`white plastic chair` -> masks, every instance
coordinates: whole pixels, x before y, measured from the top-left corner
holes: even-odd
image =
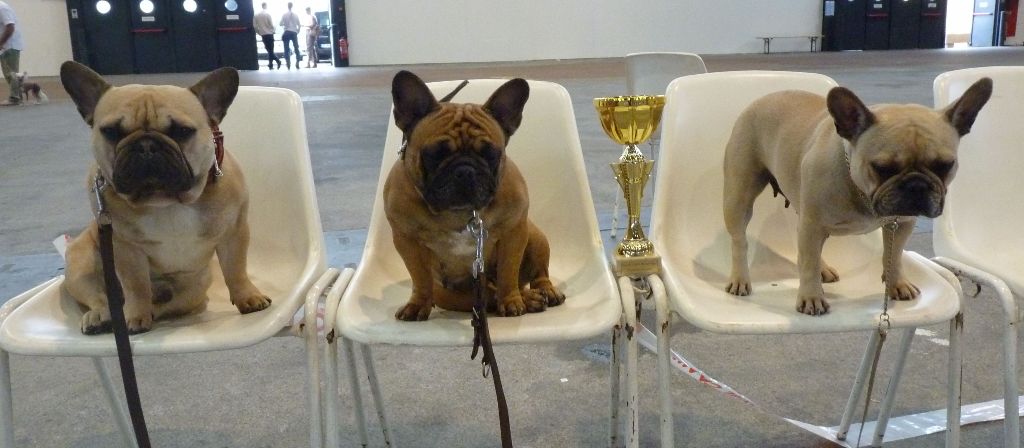
[[[837,84],[826,76],[807,73],[751,71],[703,74],[676,79],[670,86],[662,122],[665,148],[657,164],[672,175],[659,176],[655,186],[651,238],[663,259],[663,274],[649,277],[658,309],[658,329],[668,324],[670,310],[703,330],[731,334],[761,334],[866,331],[872,335],[841,424],[840,437],[845,436],[854,405],[859,403],[871,356],[877,346],[883,288],[880,281],[882,244],[879,230],[863,236],[829,238],[824,257],[840,274],[840,282],[825,285],[826,296],[830,298],[831,312],[817,318],[795,312],[798,283],[796,264],[796,213],[783,207],[783,200],[764,192],[758,197],[747,233],[750,239],[753,292],[751,296],[737,297],[724,291],[730,269],[730,240],[723,221],[723,153],[738,114],[755,99],[779,90],[798,89],[824,95]],[[875,443],[880,444],[903,363],[916,327],[950,321],[949,420],[946,446],[956,446],[959,436],[959,330],[954,323],[960,308],[959,285],[952,285],[933,269],[938,267],[912,251],[902,253],[905,273],[922,291],[916,300],[888,304],[892,325],[903,333],[892,381],[880,407]],[[669,368],[669,329],[659,335],[658,367],[662,415],[662,446],[673,446]]]
[[[530,200],[530,217],[547,236],[551,246],[550,274],[553,282],[568,296],[564,304],[539,313],[507,318],[493,317],[489,322],[494,344],[544,343],[584,339],[613,329],[623,314],[618,290],[605,258],[585,170],[571,100],[563,86],[547,82],[530,81],[530,98],[526,105],[521,126],[511,138],[506,154],[517,164],[528,184]],[[447,311],[435,308],[426,322],[406,322],[396,320],[393,313],[409,299],[411,291],[410,277],[393,245],[390,228],[383,211],[381,187],[397,157],[402,135],[391,118],[389,123],[377,193],[362,259],[351,283],[341,299],[336,321],[342,335],[360,343],[429,346],[471,346],[473,333],[469,313]],[[472,80],[452,101],[482,103],[505,81],[499,80]],[[428,83],[436,98],[453,91],[459,81]],[[612,393],[618,393],[618,376],[611,379]],[[627,365],[627,377],[635,363],[635,351],[631,351],[633,366]],[[629,397],[636,397],[634,381]],[[613,362],[612,374],[617,375],[617,364]],[[612,405],[613,415],[618,398],[616,394]],[[508,400],[513,403],[519,398],[512,396]]]
[[[1024,263],[1024,239],[1017,226],[1020,217],[1024,217],[1024,197],[1021,193],[1019,167],[1024,165],[1024,155],[1020,147],[1024,137],[1024,130],[1018,122],[1024,111],[1024,67],[983,67],[946,72],[936,78],[934,84],[935,107],[942,109],[961,96],[971,84],[985,76],[993,79],[993,95],[979,114],[970,133],[962,138],[958,153],[958,170],[952,187],[946,197],[944,212],[934,221],[933,244],[937,263],[980,284],[991,287],[1001,302],[1004,313],[1004,442],[1006,447],[1019,447],[1019,417],[1016,361],[1019,315],[1014,296],[1024,295],[1024,275],[1020,268]]]
[[[338,269],[327,269],[322,231],[312,176],[302,104],[298,95],[287,89],[256,87],[241,87],[221,127],[227,148],[242,166],[250,192],[249,219],[251,234],[248,260],[251,279],[274,302],[264,311],[243,315],[230,303],[220,270],[213,264],[214,281],[209,291],[210,300],[207,310],[199,314],[157,322],[150,332],[131,336],[134,355],[141,356],[224,350],[250,346],[276,335],[287,335],[295,314],[308,301],[306,316],[311,317],[322,294],[339,276]],[[127,446],[135,446],[130,423],[101,358],[117,356],[112,335],[85,336],[80,331],[81,307],[60,295],[61,275],[7,302],[0,311],[0,448],[14,448],[8,352],[23,355],[91,357],[94,361]],[[303,330],[309,356],[310,443],[315,448],[321,447],[321,412],[316,324]],[[333,286],[342,289],[347,285],[342,282]],[[88,198],[87,191],[82,191],[83,202]]]

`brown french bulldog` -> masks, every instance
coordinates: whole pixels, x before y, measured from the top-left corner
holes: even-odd
[[[213,180],[216,148],[211,127],[222,120],[235,97],[239,82],[237,71],[228,67],[216,70],[191,87],[136,85],[113,87],[86,66],[69,61],[61,66],[61,80],[92,132],[91,146],[95,161],[89,175],[90,182],[98,172],[109,182],[103,194],[112,222],[116,270],[124,290],[124,311],[130,333],[150,331],[154,319],[205,310],[211,281],[210,264],[216,252],[232,302],[242,314],[266,309],[272,303],[250,280],[246,271],[249,230],[247,219],[248,191],[238,162],[225,150],[221,167],[224,175]],[[82,318],[81,329],[86,335],[110,331],[110,321],[98,245],[98,226],[94,221],[68,245],[64,292],[89,309]]]
[[[434,304],[446,310],[467,311],[472,309],[475,291],[472,267],[475,256],[475,237],[466,229],[473,211],[478,211],[488,232],[484,247],[487,300],[490,308],[503,317],[541,311],[564,302],[565,296],[556,289],[548,277],[549,247],[546,237],[527,217],[529,202],[526,184],[515,164],[505,154],[506,144],[520,124],[530,85],[523,79],[512,79],[496,90],[484,105],[439,103],[422,80],[410,72],[403,71],[394,76],[392,89],[395,123],[404,134],[406,144],[402,157],[392,167],[383,189],[385,211],[393,233],[393,242],[411,275],[413,290],[409,302],[395,313],[397,319],[410,321],[427,320]]]

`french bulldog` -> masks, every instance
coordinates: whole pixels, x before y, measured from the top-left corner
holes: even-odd
[[[821,258],[823,245],[828,236],[868,233],[893,220],[899,224],[892,237],[885,237],[882,261],[887,295],[898,300],[909,300],[918,296],[920,290],[903,276],[901,262],[889,260],[901,254],[919,215],[934,218],[942,213],[946,192],[957,171],[957,150],[961,136],[968,134],[977,116],[991,95],[993,82],[985,77],[971,86],[962,97],[945,109],[935,110],[918,105],[880,105],[869,108],[851,91],[842,87],[832,88],[826,97],[802,91],[784,91],[765,96],[748,107],[737,120],[724,155],[724,218],[731,240],[732,264],[727,292],[743,296],[751,293],[746,230],[756,198],[769,184],[793,206],[798,216],[798,257],[799,285],[796,311],[810,315],[823,315],[830,309],[821,284],[838,281],[838,273]]]
[[[466,228],[474,210],[478,210],[488,234],[483,247],[487,278],[486,299],[490,308],[503,317],[541,311],[564,302],[565,297],[548,278],[549,246],[546,237],[528,218],[529,199],[525,181],[517,167],[505,154],[506,144],[521,123],[523,109],[529,97],[529,85],[524,79],[514,79],[499,87],[483,105],[438,102],[422,80],[410,72],[402,71],[393,78],[394,121],[405,136],[403,155],[391,168],[383,189],[385,213],[392,230],[394,244],[411,276],[413,290],[408,303],[395,312],[396,319],[411,321],[427,320],[434,304],[446,310],[469,311],[473,308],[475,287],[472,272],[476,240]]]
[[[109,183],[101,193],[112,222],[114,260],[125,298],[124,312],[130,333],[150,331],[155,319],[198,312],[205,309],[211,278],[210,263],[215,252],[233,303],[241,313],[261,311],[272,303],[250,280],[247,271],[249,229],[247,220],[248,192],[240,166],[228,151],[223,153],[223,162],[217,162],[213,127],[220,123],[235,97],[239,82],[237,71],[229,67],[216,70],[191,87],[136,85],[113,87],[87,67],[69,60],[61,66],[61,80],[84,120],[92,129],[91,148],[95,160],[89,175],[90,186],[97,173]],[[86,334],[106,333],[111,327],[98,244],[98,228],[95,220],[68,245],[63,291],[87,309],[81,321],[81,331]]]

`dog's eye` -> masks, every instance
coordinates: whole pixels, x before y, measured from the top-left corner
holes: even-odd
[[[892,177],[898,174],[900,170],[898,166],[882,164],[883,163],[872,162],[871,165],[874,170],[882,181]]]
[[[116,143],[120,141],[122,137],[122,133],[119,125],[111,125],[109,126],[105,126],[100,128],[100,132],[108,141],[112,143]]]
[[[167,132],[168,136],[177,141],[182,141],[187,139],[191,137],[195,134],[196,130],[193,128],[181,125],[177,123],[173,123],[170,127]]]
[[[938,160],[931,163],[930,169],[934,174],[940,178],[945,178],[953,168],[955,164],[955,160],[949,161],[942,160]]]
[[[486,162],[493,167],[498,165],[500,163],[502,152],[494,147],[486,147],[481,153]]]
[[[430,160],[434,162],[439,162],[449,156],[451,152],[450,148],[445,144],[439,144],[434,146],[425,148],[422,152],[422,157],[426,159]]]

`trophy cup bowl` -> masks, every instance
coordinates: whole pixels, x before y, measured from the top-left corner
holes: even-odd
[[[660,258],[655,254],[653,244],[644,234],[640,218],[640,209],[644,190],[654,166],[654,162],[645,158],[638,146],[649,138],[657,127],[660,121],[665,102],[664,96],[619,96],[621,97],[598,98],[594,101],[603,129],[610,138],[624,146],[624,151],[617,162],[610,164],[616,179],[622,190],[626,203],[629,220],[623,239],[616,248],[616,270],[621,275],[639,275],[660,272]]]

